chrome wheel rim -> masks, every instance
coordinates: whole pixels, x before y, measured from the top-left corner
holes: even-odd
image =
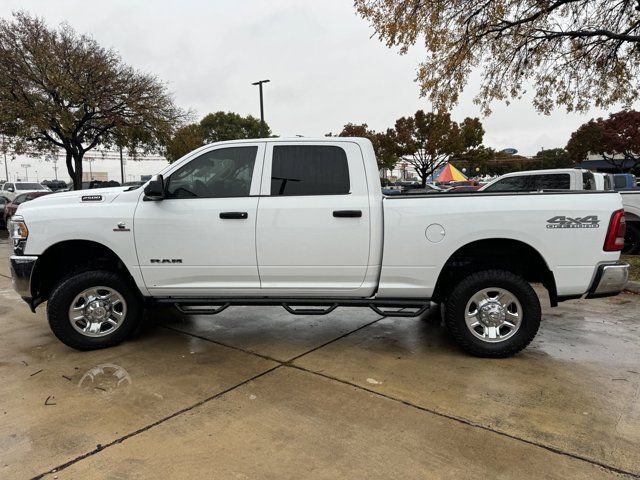
[[[466,305],[465,314],[465,321],[468,329],[476,338],[489,343],[499,343],[512,337],[519,329],[523,320],[523,313],[521,305],[516,296],[503,288],[494,287],[483,289],[474,294]]]
[[[102,337],[111,334],[121,326],[126,315],[127,307],[124,297],[118,292],[110,287],[99,286],[87,289],[76,296],[69,309],[69,320],[74,329],[84,336],[93,337]]]

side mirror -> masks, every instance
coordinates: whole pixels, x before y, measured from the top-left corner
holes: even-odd
[[[7,191],[12,192],[12,193],[16,191],[15,190],[14,187],[8,187]]]
[[[155,175],[147,185],[144,190],[144,201],[160,201],[164,199],[165,193],[164,180],[162,175]]]

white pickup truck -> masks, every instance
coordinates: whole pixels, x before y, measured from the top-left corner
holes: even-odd
[[[539,299],[529,283],[537,281],[546,287],[553,306],[566,299],[617,295],[626,283],[629,266],[618,261],[626,229],[620,194],[613,192],[439,194],[383,197],[372,143],[361,138],[296,138],[224,142],[205,146],[173,163],[142,187],[56,193],[21,205],[10,224],[15,254],[10,258],[14,287],[33,310],[46,300],[48,320],[55,335],[70,347],[86,350],[113,346],[126,339],[140,321],[145,303],[173,304],[185,314],[215,314],[232,305],[282,305],[292,314],[325,314],[339,307],[368,307],[388,316],[416,316],[428,309],[430,301],[444,304],[446,326],[459,345],[470,354],[489,357],[507,357],[526,347],[536,334],[542,317]]]
[[[554,169],[552,170],[540,170],[513,172],[502,176],[481,188],[480,191],[491,192],[534,191],[555,190],[573,190],[577,191],[592,190],[610,190],[614,188],[613,175],[592,172],[582,169]],[[640,254],[640,189],[636,190],[620,190],[626,217],[626,235],[623,253],[632,254]]]

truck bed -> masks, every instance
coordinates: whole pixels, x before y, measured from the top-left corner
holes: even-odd
[[[620,195],[616,192],[604,192],[564,191],[560,192],[468,193],[448,193],[388,196],[383,199],[384,227],[383,259],[378,292],[379,297],[414,297],[431,298],[439,275],[444,265],[464,246],[477,241],[483,241],[485,246],[499,245],[501,239],[521,242],[532,247],[544,258],[557,283],[559,296],[571,296],[585,294],[593,277],[594,266],[605,261],[617,261],[619,252],[604,252],[603,247],[611,213],[620,208]]]

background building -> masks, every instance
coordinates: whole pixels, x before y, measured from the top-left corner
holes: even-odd
[[[7,162],[9,181],[15,181],[19,180],[26,181],[62,180],[69,183],[70,179],[67,171],[64,153],[56,155],[7,155]],[[119,151],[102,151],[96,150],[88,152],[85,156],[83,168],[83,181],[98,180],[113,180],[122,182]],[[143,177],[155,174],[169,164],[164,157],[157,155],[141,155],[134,158],[124,154],[124,165],[125,181],[139,180]],[[5,172],[4,157],[0,157],[0,179],[5,179]]]

